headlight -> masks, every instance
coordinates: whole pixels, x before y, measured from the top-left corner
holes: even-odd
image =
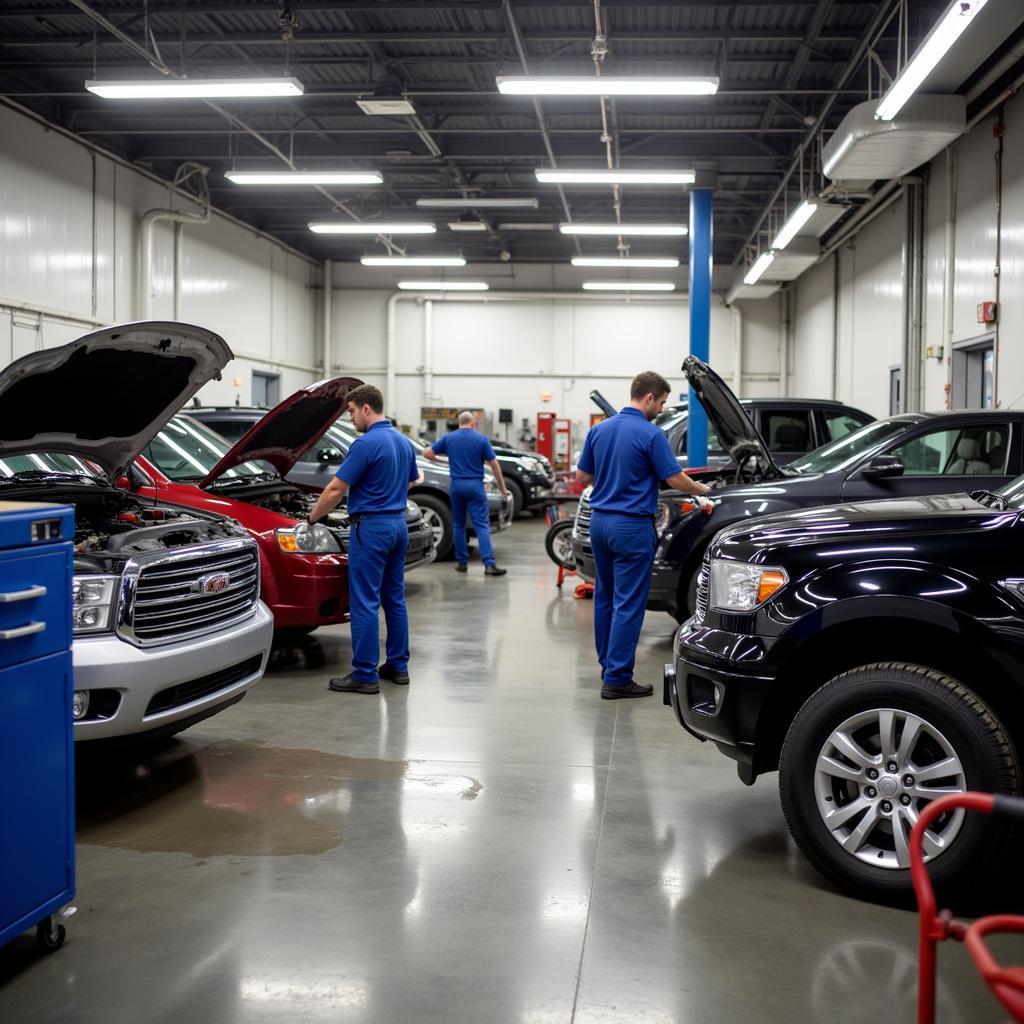
[[[713,558],[711,562],[711,584],[710,603],[712,607],[727,611],[751,611],[767,601],[788,583],[788,576],[783,568],[777,567],[767,567]]]
[[[543,467],[539,460],[531,457],[526,457],[521,460],[523,465],[528,472],[535,473],[543,473]]]
[[[110,631],[114,598],[120,577],[112,576],[87,576],[74,576],[72,587],[72,622],[74,634],[90,634]]]
[[[683,515],[696,510],[698,506],[695,499],[665,499],[659,501],[655,517],[655,527],[659,537],[671,523]]]
[[[485,479],[484,484],[484,488],[486,492],[494,494],[500,493],[496,481],[492,479]]]
[[[276,535],[280,550],[286,553],[318,554],[327,553],[339,553],[341,549],[337,541],[329,530],[321,524],[300,523],[295,527],[277,529]]]

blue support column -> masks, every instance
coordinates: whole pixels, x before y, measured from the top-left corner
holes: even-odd
[[[712,293],[713,239],[713,192],[709,190],[693,190],[690,197],[689,267],[690,353],[705,362],[709,362],[710,340],[710,320]],[[688,465],[692,467],[706,466],[708,457],[708,441],[707,414],[690,388],[687,436]]]

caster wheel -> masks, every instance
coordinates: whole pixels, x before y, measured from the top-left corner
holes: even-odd
[[[36,940],[38,948],[46,953],[51,953],[60,949],[64,944],[66,937],[66,929],[62,924],[53,925],[51,919],[48,918],[38,924],[36,931]]]

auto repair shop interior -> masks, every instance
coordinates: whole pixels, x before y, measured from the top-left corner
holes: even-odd
[[[4,0],[0,5],[0,1012],[5,1021],[513,1023],[1024,1021],[1024,934],[1024,885],[1024,96],[1024,2],[1008,0]],[[345,397],[361,383],[378,387],[420,470],[404,508],[411,685],[383,678],[374,694],[329,692],[350,669],[360,518],[343,503],[310,526],[315,500],[360,440]],[[709,493],[702,499],[651,480],[655,554],[627,579],[641,626],[632,679],[654,693],[625,701],[597,660],[594,619],[610,599],[607,493],[590,486],[584,443],[630,424]],[[452,470],[426,454],[469,411],[495,451],[482,487],[500,579],[486,575],[478,537],[459,573]],[[621,413],[642,370],[663,375],[671,392],[646,423]]]

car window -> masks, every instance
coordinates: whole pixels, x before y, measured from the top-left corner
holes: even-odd
[[[863,418],[858,418],[845,411],[824,411],[824,417],[827,440],[835,441],[839,440],[859,429],[866,423],[871,421]]]
[[[709,457],[724,457],[728,454],[724,449],[710,421],[707,426],[707,445]],[[677,441],[673,447],[675,455],[682,456],[687,456],[687,429],[680,429],[676,435]]]
[[[233,445],[206,425],[188,416],[180,415],[171,419],[152,440],[145,450],[145,456],[171,480],[187,481],[200,479],[208,474]],[[238,478],[260,476],[267,471],[257,463],[250,461],[241,463],[224,473],[224,478]]]
[[[936,430],[910,440],[887,452],[901,459],[905,467],[905,475],[1002,475],[1006,470],[1009,431],[1007,425],[994,425]]]
[[[761,434],[765,439],[771,452],[781,454],[804,453],[810,451],[813,447],[810,410],[764,410],[760,413],[761,423]]]
[[[217,433],[232,442],[236,442],[253,426],[253,422],[243,421],[232,419],[210,419],[204,418],[199,421],[204,423]]]
[[[102,479],[102,472],[96,466],[70,454],[60,453],[41,452],[28,454],[5,455],[0,458],[0,475],[10,477],[26,473],[32,474],[43,473],[83,475]]]
[[[840,440],[824,445],[787,468],[802,474],[814,474],[846,469],[889,440],[905,432],[914,423],[898,419],[892,419],[872,422]]]
[[[325,448],[335,448],[342,452],[342,456],[346,455],[351,444],[357,435],[354,429],[349,425],[336,422],[320,439],[304,451],[297,461],[301,463],[319,464],[317,453]]]

